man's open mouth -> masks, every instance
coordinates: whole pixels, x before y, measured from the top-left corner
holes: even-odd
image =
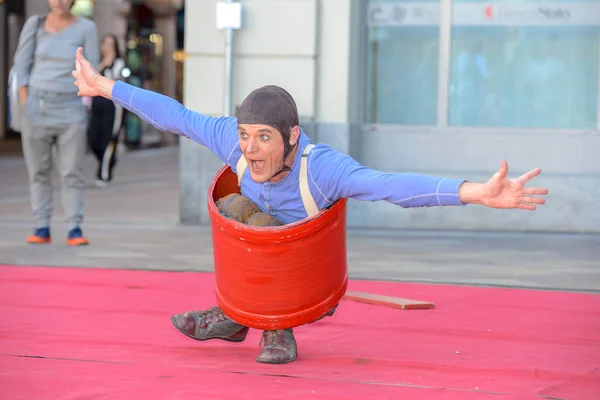
[[[250,160],[250,164],[253,171],[256,172],[260,172],[263,168],[265,164],[265,161],[263,160]]]

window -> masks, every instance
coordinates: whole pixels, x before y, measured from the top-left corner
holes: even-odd
[[[377,0],[370,0],[368,4],[368,53],[367,76],[367,122],[372,123],[416,125],[435,125],[437,118],[439,29],[439,1],[404,2]]]
[[[600,1],[542,3],[529,1],[492,3],[480,1],[454,0],[449,103],[449,124],[454,126],[509,127],[569,129],[595,129],[597,125],[600,18]]]

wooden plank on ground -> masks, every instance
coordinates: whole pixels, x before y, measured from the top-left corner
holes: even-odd
[[[397,297],[357,291],[349,291],[344,295],[344,299],[370,304],[402,309],[430,309],[435,308],[435,304],[431,302]]]

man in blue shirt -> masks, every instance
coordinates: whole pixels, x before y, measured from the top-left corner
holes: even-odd
[[[515,179],[507,179],[508,165],[503,161],[499,170],[487,183],[476,183],[409,173],[395,174],[379,172],[361,165],[350,157],[323,144],[314,145],[299,126],[297,107],[291,95],[278,86],[266,86],[253,91],[242,103],[237,117],[214,118],[191,111],[174,100],[162,95],[131,86],[121,81],[116,82],[100,75],[77,49],[76,69],[73,73],[79,96],[103,96],[133,112],[162,131],[169,131],[189,138],[207,147],[239,175],[242,194],[249,199],[263,212],[286,224],[298,221],[312,215],[343,198],[374,201],[383,200],[405,207],[458,206],[469,204],[479,204],[494,208],[535,210],[537,204],[543,204],[545,199],[535,196],[549,193],[545,188],[525,188],[526,182],[541,173],[541,169],[535,169]],[[172,316],[172,322],[181,332],[197,340],[220,339],[235,342],[244,341],[249,329],[231,320],[217,306],[204,311],[192,311]],[[268,363],[286,363],[296,360],[297,348],[292,329],[276,331],[264,331],[263,336],[264,346],[256,361]],[[307,192],[313,203],[306,202]],[[306,168],[306,177],[300,174]]]

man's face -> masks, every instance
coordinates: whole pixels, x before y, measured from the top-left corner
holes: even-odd
[[[238,128],[241,150],[247,162],[250,173],[253,180],[258,183],[262,183],[266,181],[276,173],[282,166],[284,147],[283,139],[280,133],[277,129],[266,125],[252,124],[240,124]]]

